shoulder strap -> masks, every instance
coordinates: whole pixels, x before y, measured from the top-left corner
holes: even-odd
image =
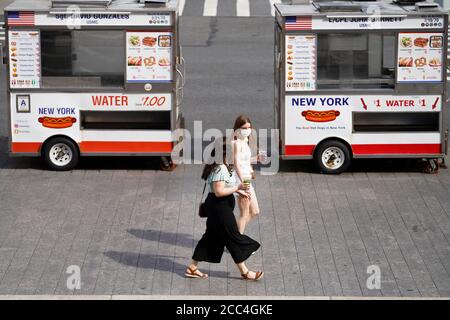
[[[201,203],[203,203],[204,196],[206,188],[207,182],[205,181],[204,187],[202,193],[201,199]]]
[[[204,188],[203,189],[202,196],[203,198],[206,188],[207,182],[205,180]]]

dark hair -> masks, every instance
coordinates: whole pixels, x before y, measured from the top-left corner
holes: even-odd
[[[248,123],[250,123],[251,126],[252,124],[249,117],[245,115],[241,115],[237,117],[234,124],[234,131],[235,131],[245,124]]]
[[[240,127],[247,123],[249,123],[253,128],[251,121],[249,117],[245,115],[241,115],[237,117],[234,124],[234,131],[238,130]],[[250,136],[248,139],[248,143],[250,143]],[[234,139],[236,139],[236,136],[234,136]]]
[[[226,137],[223,137],[222,144],[223,158],[221,163],[216,163],[216,161],[215,161],[211,164],[207,164],[204,166],[201,178],[206,181],[211,173],[212,172],[218,168],[221,164],[225,164],[231,176],[233,171],[233,165],[229,164],[227,164],[226,160],[227,156],[227,152],[226,148],[227,144]],[[217,145],[216,143],[216,147],[212,150],[211,155],[212,158],[215,158],[216,154],[216,151]]]

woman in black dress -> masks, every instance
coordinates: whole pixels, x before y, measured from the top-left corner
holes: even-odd
[[[263,276],[264,272],[260,271],[250,271],[244,263],[261,246],[258,242],[239,232],[235,217],[233,212],[235,205],[234,192],[243,197],[250,197],[248,190],[248,186],[242,184],[236,185],[236,182],[232,166],[227,164],[226,157],[226,145],[224,142],[223,147],[223,161],[220,163],[207,164],[203,170],[202,179],[206,180],[209,192],[205,202],[205,208],[208,214],[206,225],[206,231],[197,245],[192,258],[192,262],[187,269],[185,275],[190,278],[200,278],[204,279],[208,278],[208,274],[201,272],[198,268],[198,263],[202,261],[213,263],[220,263],[225,247],[231,255],[238,268],[241,275],[242,279],[255,281],[260,280]]]

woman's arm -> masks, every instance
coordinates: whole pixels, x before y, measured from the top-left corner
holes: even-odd
[[[225,185],[225,181],[214,181],[213,184],[213,189],[216,196],[217,197],[223,197],[231,195],[240,190],[241,185],[237,185],[232,187],[226,187]]]
[[[233,158],[234,168],[238,177],[241,180],[239,181],[243,181],[243,177],[240,169],[239,157],[240,151],[238,145],[238,143],[240,142],[236,141],[233,144]]]

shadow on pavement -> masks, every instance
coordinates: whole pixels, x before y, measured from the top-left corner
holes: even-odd
[[[23,157],[13,157],[8,154],[9,147],[8,144],[8,137],[0,137],[0,169],[33,169],[44,170],[45,166],[39,158]]]
[[[419,159],[389,159],[357,159],[353,160],[347,172],[390,172],[423,172],[426,165],[426,162]],[[313,162],[313,160],[281,160],[279,172],[302,172],[316,174],[320,174]]]
[[[193,243],[199,241],[195,239],[190,235],[183,233],[170,233],[162,231],[156,230],[151,230],[129,229],[128,232],[137,238],[141,238],[145,240],[159,242],[176,246],[180,246],[188,248],[192,248]]]
[[[124,265],[130,266],[138,268],[149,269],[169,272],[171,271],[181,277],[185,278],[185,271],[189,262],[190,257],[177,257],[161,255],[147,254],[141,254],[129,252],[108,251],[103,254],[113,260]],[[219,278],[234,278],[229,276],[228,272],[211,270],[208,275]],[[173,261],[173,258],[186,258],[186,264],[181,264],[177,262]]]

